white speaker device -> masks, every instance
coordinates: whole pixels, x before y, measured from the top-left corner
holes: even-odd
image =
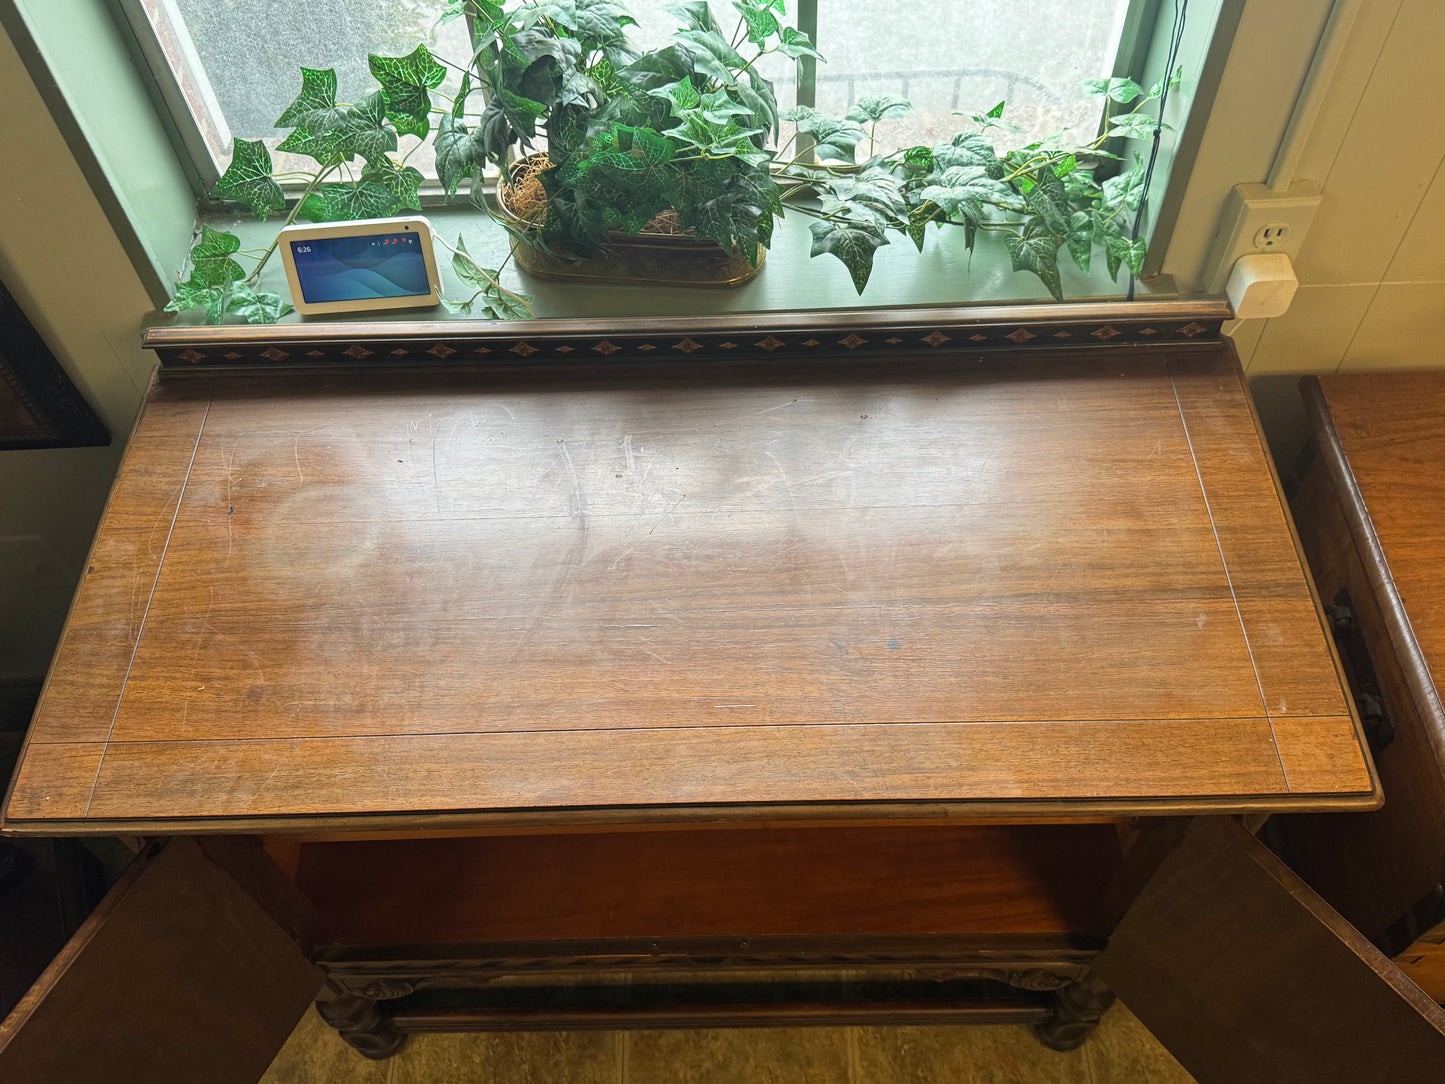
[[[418,216],[286,227],[277,237],[296,311],[307,315],[436,306],[439,302],[440,284],[431,229],[427,218]]]

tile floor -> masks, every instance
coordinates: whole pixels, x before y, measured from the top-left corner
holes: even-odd
[[[1025,1027],[915,1027],[415,1035],[393,1059],[372,1063],[354,1053],[310,1010],[273,1063],[261,1084],[1047,1084],[1192,1084],[1192,1079],[1123,1006],[1116,1004],[1083,1048],[1065,1055],[1043,1048]]]

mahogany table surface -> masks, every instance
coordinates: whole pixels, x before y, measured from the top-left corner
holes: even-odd
[[[1396,650],[1440,763],[1445,766],[1445,713],[1439,691],[1445,687],[1445,373],[1428,371],[1340,375],[1320,378],[1317,385],[1328,415],[1314,422],[1327,428],[1347,464],[1350,513],[1362,530],[1371,573],[1378,577],[1379,603],[1388,614]]]
[[[275,831],[665,819],[1014,817],[1043,819],[1156,812],[1371,808],[1381,800],[1235,361],[1221,344],[873,362],[810,362],[201,376],[160,381],[133,436],[6,803],[5,829],[16,832]]]

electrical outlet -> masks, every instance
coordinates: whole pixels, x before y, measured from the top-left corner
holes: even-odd
[[[1322,199],[1312,181],[1296,182],[1287,192],[1275,192],[1260,184],[1238,184],[1230,192],[1207,258],[1202,284],[1207,294],[1222,294],[1232,267],[1240,257],[1253,253],[1271,253],[1296,256]]]

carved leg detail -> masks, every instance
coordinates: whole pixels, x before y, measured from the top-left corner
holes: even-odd
[[[1033,1025],[1034,1033],[1044,1045],[1059,1051],[1068,1051],[1078,1048],[1097,1026],[1102,1016],[1115,1001],[1115,994],[1096,978],[1089,976],[1063,987],[1055,994],[1049,1018]]]
[[[316,1010],[326,1022],[336,1029],[343,1039],[365,1057],[377,1060],[386,1058],[396,1053],[404,1043],[406,1036],[393,1030],[390,1017],[375,1001],[350,995],[316,1001]]]

